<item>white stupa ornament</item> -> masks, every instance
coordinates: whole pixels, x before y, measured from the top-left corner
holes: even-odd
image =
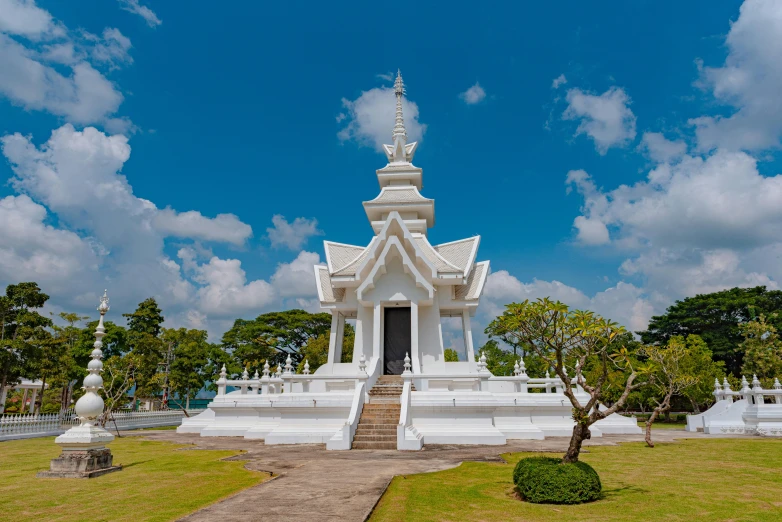
[[[402,100],[406,92],[400,70],[398,71],[393,90],[396,98],[395,123],[392,134],[393,143],[391,145],[385,144],[383,147],[390,164],[411,164],[417,147],[417,142],[407,144],[407,134],[404,122]]]
[[[50,471],[38,473],[39,477],[89,478],[110,472],[122,470],[122,466],[113,466],[113,457],[110,450],[104,446],[114,440],[114,436],[97,424],[97,418],[104,412],[104,400],[97,392],[103,388],[103,380],[100,374],[103,370],[102,338],[105,336],[104,317],[109,310],[109,299],[105,290],[97,309],[101,315],[95,333],[94,349],[91,354],[92,359],[87,366],[88,375],[84,378],[83,385],[85,393],[75,404],[75,411],[80,420],[80,424],[70,429],[55,439],[55,443],[62,447],[63,451],[59,458],[52,460]]]

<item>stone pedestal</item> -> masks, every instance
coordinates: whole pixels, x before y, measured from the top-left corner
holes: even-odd
[[[57,458],[51,460],[50,470],[39,472],[36,477],[43,478],[92,478],[112,472],[121,470],[123,466],[114,466],[112,453],[105,445],[113,440],[114,436],[102,428],[89,424],[85,424],[81,426],[74,427],[55,439],[55,443],[62,447],[62,454]]]
[[[123,466],[113,466],[113,457],[110,450],[104,447],[99,449],[81,450],[64,450],[62,454],[57,458],[51,460],[51,466],[49,471],[38,472],[37,477],[42,478],[92,478],[112,472],[121,470]]]

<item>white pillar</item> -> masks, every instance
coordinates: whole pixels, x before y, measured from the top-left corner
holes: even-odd
[[[469,310],[465,309],[462,312],[464,343],[467,359],[472,369],[475,365],[475,359],[471,325]]]
[[[419,349],[419,321],[418,304],[411,301],[411,351],[412,365],[414,374],[420,374],[421,372]]]
[[[28,394],[28,389],[26,388],[24,389],[23,390],[23,395],[21,405],[19,408],[18,412],[20,413],[24,413],[24,410],[26,406],[26,402]]]
[[[337,322],[337,337],[335,341],[334,358],[334,363],[341,363],[344,338],[345,317],[341,312],[337,312],[338,321]]]
[[[330,334],[329,341],[328,364],[331,365],[335,362],[334,359],[335,350],[337,345],[337,341],[339,325],[339,317],[340,315],[338,311],[332,311],[332,317]]]
[[[34,413],[36,398],[37,400],[37,395],[38,391],[37,389],[33,389],[32,393],[32,397],[29,409],[29,413]]]
[[[382,308],[380,303],[376,303],[374,306],[373,323],[373,337],[372,356],[379,359],[381,356],[380,352],[382,328]]]
[[[5,403],[7,399],[7,392],[8,388],[7,387],[3,387],[0,391],[0,413],[1,415],[4,411]]]

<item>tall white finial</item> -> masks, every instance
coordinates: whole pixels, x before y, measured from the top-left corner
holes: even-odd
[[[417,147],[417,142],[407,144],[407,135],[404,121],[403,112],[402,99],[406,92],[403,80],[401,75],[401,71],[398,71],[394,84],[394,92],[396,100],[395,122],[392,134],[393,143],[390,145],[383,145],[384,150],[388,158],[389,163],[411,163]]]
[[[398,137],[403,141],[403,145],[406,144],[407,135],[404,123],[402,104],[402,98],[406,92],[401,74],[401,70],[398,70],[397,76],[394,85],[394,91],[396,98],[396,104],[395,123],[392,135],[392,138],[396,145],[396,140]]]

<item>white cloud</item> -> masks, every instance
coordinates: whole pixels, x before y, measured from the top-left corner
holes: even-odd
[[[345,121],[346,125],[338,132],[338,137],[342,142],[353,141],[360,145],[372,147],[382,152],[382,144],[391,142],[391,137],[395,116],[395,98],[393,90],[385,87],[381,87],[362,92],[360,96],[354,100],[343,99],[342,103],[345,111],[338,117],[338,121]],[[426,125],[419,122],[419,113],[418,106],[407,98],[403,98],[403,110],[406,129],[408,136],[408,141],[420,141],[425,133]]]
[[[120,310],[128,310],[146,297],[155,296],[172,319],[185,324],[194,321],[193,310],[205,316],[209,325],[223,317],[255,315],[263,308],[276,302],[277,293],[269,282],[261,280],[248,281],[239,259],[219,259],[197,242],[179,249],[177,262],[165,253],[165,237],[170,236],[241,244],[251,235],[251,228],[232,215],[223,213],[212,220],[195,211],[180,213],[170,209],[160,210],[150,201],[137,197],[121,171],[131,152],[126,136],[109,136],[91,127],[78,131],[68,124],[55,131],[46,143],[37,148],[28,137],[17,134],[5,136],[0,142],[14,173],[10,185],[23,195],[0,199],[0,217],[4,225],[0,235],[0,280],[8,283],[18,281],[20,277],[37,281],[54,296],[54,303],[63,308],[81,308],[96,298],[93,289],[109,288]],[[57,228],[47,224],[47,209],[57,217]]]
[[[152,10],[146,6],[140,5],[139,0],[118,0],[122,9],[140,16],[144,19],[149,27],[155,27],[160,25],[163,23]]]
[[[62,28],[58,26],[47,11],[36,6],[34,0],[0,0],[0,32],[22,36],[35,41],[45,37],[54,36],[62,34]]]
[[[476,81],[476,84],[467,89],[467,90],[459,95],[460,97],[466,104],[471,105],[479,103],[485,99],[486,93],[484,89]]]
[[[168,207],[156,213],[153,223],[156,229],[166,236],[182,237],[209,241],[230,243],[242,246],[252,235],[252,228],[233,214],[219,214],[214,218],[207,218],[197,211],[177,212]]]
[[[296,250],[301,249],[311,236],[323,235],[323,232],[317,228],[317,220],[300,217],[295,218],[293,222],[289,223],[283,215],[274,215],[272,219],[273,227],[267,228],[266,230],[272,246],[276,248],[285,247],[291,250]]]
[[[316,296],[317,292],[313,266],[320,263],[320,258],[317,253],[302,251],[298,255],[291,263],[280,263],[272,277],[271,281],[281,297],[289,297],[293,296],[306,297]]]
[[[592,310],[605,317],[621,324],[632,331],[643,329],[653,313],[653,307],[643,290],[631,284],[623,282],[596,294],[590,298],[580,290],[557,281],[548,281],[534,280],[530,283],[523,283],[504,269],[490,274],[487,280],[479,313],[485,324],[502,312],[506,304],[513,302],[520,302],[527,299],[532,300],[545,297],[565,303],[572,309],[587,309]]]
[[[782,99],[779,94],[782,89],[782,62],[779,58],[782,54],[782,2],[775,0],[745,0],[740,9],[740,16],[731,26],[726,41],[728,55],[722,67],[702,67],[700,85],[711,90],[716,100],[736,108],[735,112],[728,116],[705,116],[691,120],[695,127],[699,150],[707,151],[717,148],[757,150],[779,146],[782,133]]]
[[[567,83],[567,80],[564,74],[560,74],[559,76],[552,81],[552,85],[550,86],[554,89],[558,89],[561,86]]]
[[[685,142],[680,140],[676,141],[667,140],[662,133],[645,132],[643,135],[640,147],[649,157],[652,160],[658,163],[667,163],[675,161],[681,158],[687,151],[687,146]]]
[[[102,39],[92,35],[88,35],[88,39],[95,42],[95,46],[91,49],[91,55],[95,61],[109,64],[111,67],[116,68],[123,64],[129,64],[133,61],[129,53],[130,48],[132,47],[130,39],[126,37],[117,28],[106,28],[103,33]]]
[[[7,36],[0,34],[0,68],[3,72],[0,76],[0,93],[6,96],[13,102],[27,109],[48,111],[56,115],[66,117],[69,121],[82,124],[101,122],[116,111],[123,100],[123,96],[110,81],[88,63],[83,61],[75,64],[71,70],[71,76],[63,76],[53,68],[37,60],[34,53]]]
[[[602,155],[606,154],[607,150],[612,147],[624,147],[636,137],[636,118],[629,107],[630,99],[623,89],[617,87],[613,87],[601,95],[594,95],[575,88],[568,90],[566,98],[569,105],[563,113],[563,120],[579,120],[579,125],[574,135],[586,134],[594,141],[597,151]]]
[[[240,261],[236,259],[222,259],[214,257],[207,263],[199,266],[196,270],[195,280],[203,286],[197,290],[197,299],[199,308],[205,313],[217,317],[233,317],[244,314],[252,310],[259,310],[272,303],[275,297],[274,287],[265,281],[257,280],[248,282]]]
[[[782,239],[782,175],[764,177],[758,172],[755,159],[745,153],[720,151],[706,158],[686,157],[674,165],[663,164],[649,172],[647,179],[630,186],[625,185],[606,193],[597,190],[588,175],[582,171],[570,172],[568,182],[574,184],[585,198],[583,217],[617,228],[617,237],[626,245],[648,244],[657,247],[696,247],[706,249],[759,247]]]

